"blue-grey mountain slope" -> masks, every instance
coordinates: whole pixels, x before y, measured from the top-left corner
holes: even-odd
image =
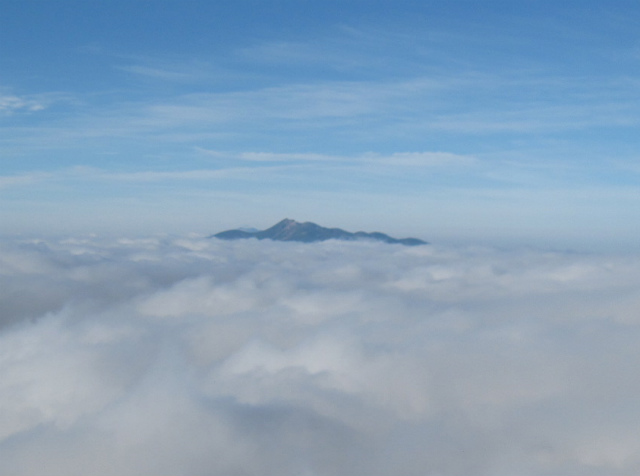
[[[375,232],[368,233],[360,231],[355,233],[348,232],[339,228],[326,228],[310,222],[301,223],[290,219],[284,219],[272,227],[262,231],[249,231],[241,229],[236,229],[224,231],[211,236],[217,238],[227,240],[231,240],[251,238],[256,238],[260,240],[267,239],[278,241],[317,242],[324,241],[332,239],[354,241],[355,240],[374,240],[392,244],[400,244],[410,246],[423,245],[428,243],[424,241],[416,238],[395,239],[383,233]]]

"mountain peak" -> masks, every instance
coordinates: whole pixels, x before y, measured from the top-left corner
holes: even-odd
[[[286,218],[282,220],[275,225],[273,226],[278,226],[283,227],[290,226],[299,223],[292,219]]]
[[[272,229],[276,228],[279,229],[284,229],[293,228],[302,224],[292,219],[286,218],[285,218],[273,226]]]
[[[216,238],[228,240],[243,239],[248,238],[267,239],[279,241],[316,242],[332,239],[353,241],[356,240],[374,240],[392,244],[396,243],[411,246],[427,244],[427,242],[414,238],[395,239],[385,234],[378,232],[369,233],[361,231],[354,233],[348,232],[339,228],[326,228],[311,222],[298,222],[292,219],[286,218],[267,229],[262,231],[248,231],[245,229],[236,229],[224,231],[211,236]]]

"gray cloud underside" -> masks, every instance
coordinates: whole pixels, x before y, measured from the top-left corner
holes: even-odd
[[[480,249],[409,248],[371,243],[329,242],[313,245],[248,241],[224,242],[194,238],[151,238],[135,240],[74,239],[61,241],[8,242],[0,244],[0,473],[4,475],[349,475],[620,475],[640,472],[638,345],[640,262],[637,258]]]

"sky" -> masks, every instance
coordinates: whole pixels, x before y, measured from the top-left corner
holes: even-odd
[[[636,256],[430,245],[411,247],[374,242],[326,242],[314,244],[249,240],[227,241],[195,237],[23,239],[0,240],[0,476],[280,475],[285,476],[624,476],[640,473],[639,340],[640,259]]]
[[[4,236],[81,233],[145,234],[154,233],[213,233],[240,226],[268,227],[285,217],[353,230],[377,231],[441,242],[513,243],[547,247],[633,249],[639,229],[636,210],[640,207],[638,152],[640,45],[637,32],[640,7],[633,1],[314,1],[186,1],[0,0],[0,233]]]

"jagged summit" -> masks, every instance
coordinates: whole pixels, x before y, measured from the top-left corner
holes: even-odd
[[[249,231],[241,229],[236,229],[224,231],[211,236],[216,238],[228,240],[243,239],[247,238],[268,239],[278,241],[317,242],[332,239],[353,241],[354,240],[366,239],[380,241],[387,243],[400,244],[411,246],[427,244],[428,243],[420,239],[412,238],[396,239],[382,233],[376,232],[369,233],[360,231],[355,233],[348,232],[339,228],[326,228],[310,222],[301,223],[291,219],[286,218],[268,229],[261,231]]]

